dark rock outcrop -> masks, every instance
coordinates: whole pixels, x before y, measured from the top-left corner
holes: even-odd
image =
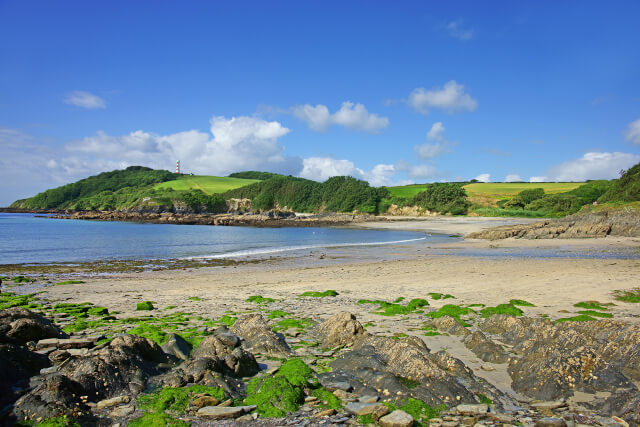
[[[47,338],[63,338],[68,336],[58,328],[53,325],[49,320],[38,314],[22,308],[15,307],[0,311],[0,342],[19,344],[23,345],[31,341],[37,341]]]
[[[474,333],[466,337],[464,341],[465,346],[468,348],[477,356],[482,360],[486,362],[499,364],[507,362],[509,358],[508,354],[504,351],[503,347],[493,341],[480,331],[475,331]]]

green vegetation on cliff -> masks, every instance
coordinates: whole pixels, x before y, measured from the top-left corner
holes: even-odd
[[[389,194],[386,189],[370,187],[368,183],[354,178],[341,176],[333,177],[322,183],[301,178],[281,176],[274,176],[266,180],[225,193],[225,198],[248,198],[252,200],[252,209],[257,210],[267,210],[279,207],[282,208],[286,207],[297,212],[351,212],[356,211],[373,214],[378,213],[378,203]]]

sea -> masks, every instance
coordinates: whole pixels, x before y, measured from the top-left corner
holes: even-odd
[[[453,237],[416,232],[324,227],[302,228],[297,227],[273,228],[197,225],[184,225],[57,219],[39,215],[16,213],[0,213],[0,264],[20,264],[70,262],[86,262],[108,260],[133,260],[230,258],[234,259],[251,258],[265,258],[273,256],[300,256],[324,250],[337,250],[371,254],[387,252],[391,247],[423,246],[429,243],[440,243],[457,240]]]

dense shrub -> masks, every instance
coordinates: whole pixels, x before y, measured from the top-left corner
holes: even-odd
[[[244,171],[242,172],[238,172],[228,175],[229,177],[245,179],[249,179],[266,180],[278,176],[284,176],[282,175],[268,172],[252,171]]]
[[[612,183],[610,188],[597,200],[600,202],[627,202],[640,201],[640,163],[634,166],[623,173],[620,179]]]
[[[466,198],[467,194],[462,185],[455,183],[435,183],[427,186],[426,190],[419,193],[413,198],[411,203],[417,206],[433,211],[444,213],[449,213],[457,215],[466,213],[470,205]]]
[[[132,166],[125,169],[106,172],[69,184],[42,192],[31,198],[15,202],[12,206],[29,209],[69,208],[71,203],[76,200],[107,193],[131,187],[142,187],[175,179],[177,175],[164,170],[155,170],[140,166]]]
[[[278,206],[282,208],[286,207],[298,212],[317,212],[321,211],[342,212],[351,212],[356,211],[368,213],[377,213],[379,201],[388,196],[388,191],[383,188],[372,188],[367,182],[344,176],[333,177],[323,183],[299,178],[280,176],[275,176],[266,180],[229,191],[223,195],[227,198],[248,198],[252,200],[252,207],[257,210],[269,210]]]

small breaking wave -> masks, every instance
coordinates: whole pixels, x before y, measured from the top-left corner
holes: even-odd
[[[426,235],[425,237],[410,239],[392,241],[380,242],[370,242],[348,243],[324,244],[306,245],[263,248],[237,251],[227,253],[212,255],[198,256],[183,258],[184,259],[220,259],[236,257],[246,257],[260,255],[267,255],[277,253],[293,251],[314,249],[327,248],[352,247],[361,246],[375,246],[408,243],[427,239]]]

